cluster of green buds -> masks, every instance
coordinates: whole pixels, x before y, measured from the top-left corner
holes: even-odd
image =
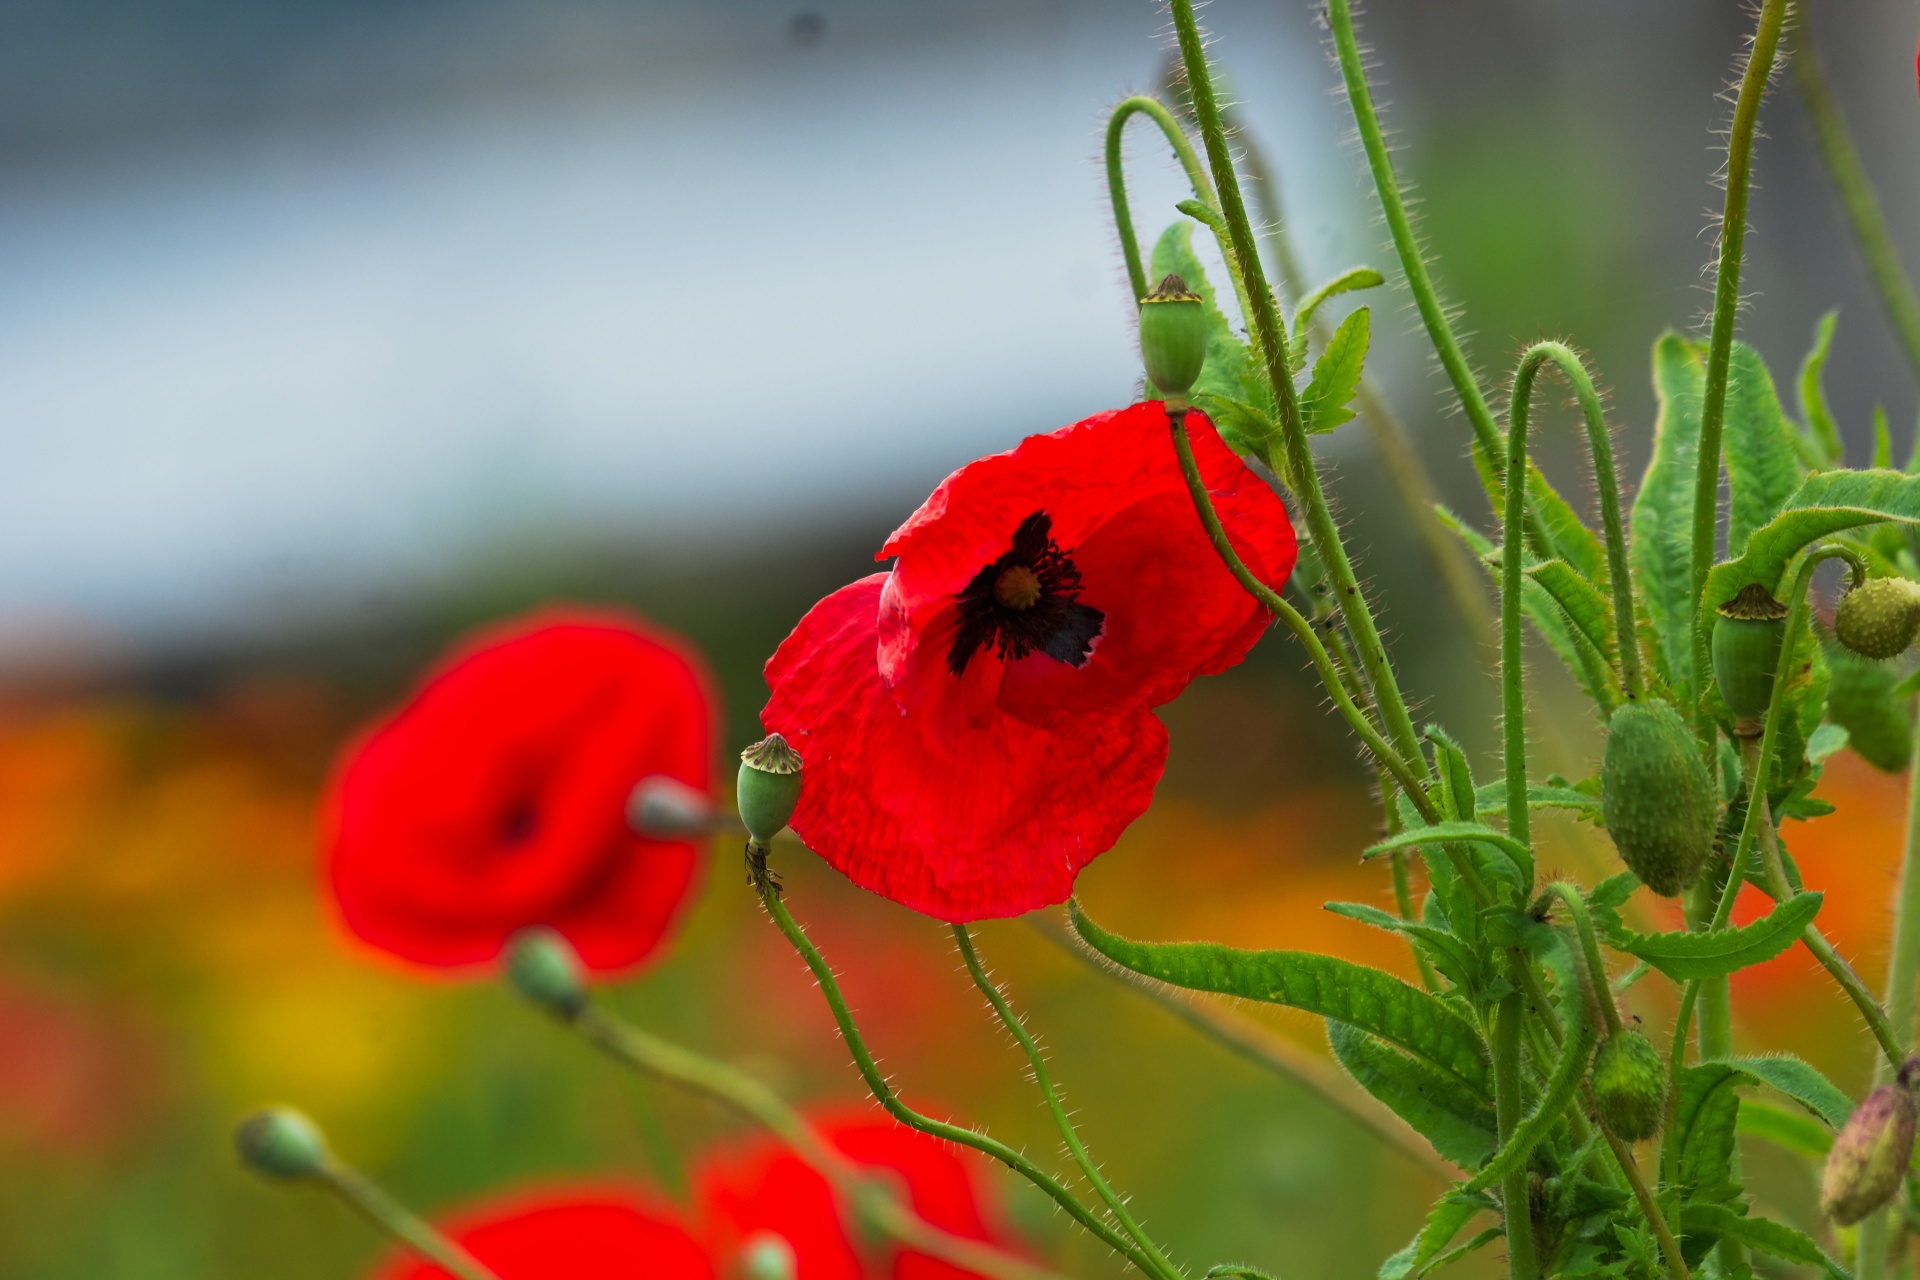
[[[1609,722],[1600,778],[1603,821],[1624,862],[1646,886],[1662,896],[1675,896],[1692,883],[1713,848],[1719,819],[1719,795],[1688,724],[1669,703],[1655,699],[1619,706]]]
[[[1208,323],[1203,298],[1189,288],[1178,274],[1168,273],[1146,297],[1139,299],[1139,342],[1148,380],[1160,391],[1170,412],[1187,409],[1187,394],[1197,380],[1204,364]]]
[[[1783,650],[1788,607],[1760,583],[1750,583],[1718,609],[1712,637],[1713,673],[1722,698],[1734,718],[1735,736],[1748,738],[1761,736]]]
[[[1634,1030],[1621,1028],[1602,1045],[1593,1062],[1590,1079],[1594,1103],[1599,1120],[1610,1133],[1631,1143],[1652,1138],[1659,1130],[1664,1119],[1668,1092],[1668,1076],[1664,1058],[1646,1036]]]
[[[1839,642],[1854,653],[1877,661],[1893,658],[1911,646],[1920,632],[1920,584],[1901,578],[1871,579],[1849,591],[1840,601],[1835,612],[1834,633]]]
[[[1894,1082],[1878,1087],[1860,1103],[1834,1140],[1825,1165],[1821,1191],[1821,1209],[1839,1226],[1855,1224],[1889,1203],[1901,1187],[1912,1159],[1920,1101],[1915,1098],[1915,1088],[1920,1085],[1920,1057],[1911,1057],[1898,1070]]]

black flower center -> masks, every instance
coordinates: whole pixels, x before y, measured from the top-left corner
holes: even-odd
[[[1000,658],[1010,662],[1037,652],[1075,667],[1084,666],[1105,623],[1102,611],[1078,602],[1082,582],[1068,550],[1063,549],[1050,537],[1051,519],[1042,509],[1027,516],[1014,533],[1011,550],[980,570],[963,591],[957,593],[959,623],[947,662],[954,676],[961,675],[975,652],[989,643]]]

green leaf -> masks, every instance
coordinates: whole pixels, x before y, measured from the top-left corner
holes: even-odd
[[[1601,811],[1600,798],[1570,787],[1554,785],[1528,785],[1528,808],[1559,808],[1572,810],[1585,820],[1597,820]],[[1505,813],[1505,781],[1499,780],[1477,788],[1475,799],[1475,814],[1499,816]]]
[[[1514,1169],[1522,1167],[1555,1124],[1559,1123],[1584,1077],[1593,1050],[1595,1035],[1592,1020],[1584,1016],[1574,1019],[1570,1034],[1565,1040],[1560,1057],[1534,1109],[1514,1127],[1507,1142],[1467,1185],[1468,1192],[1485,1190]]]
[[[1792,558],[1813,542],[1841,531],[1883,521],[1920,522],[1920,477],[1887,470],[1817,472],[1804,480],[1780,513],[1750,536],[1741,556],[1714,567],[1708,578],[1704,605],[1706,617],[1748,583],[1756,582],[1777,593]]]
[[[1744,1215],[1722,1205],[1697,1203],[1685,1205],[1681,1215],[1682,1232],[1687,1236],[1706,1235],[1735,1238],[1755,1249],[1790,1262],[1819,1267],[1836,1280],[1852,1280],[1851,1274],[1823,1252],[1813,1240],[1795,1229],[1768,1219]]]
[[[1242,951],[1211,943],[1155,944],[1126,940],[1103,930],[1070,899],[1070,919],[1086,944],[1123,968],[1175,986],[1296,1007],[1365,1030],[1447,1072],[1483,1099],[1491,1096],[1486,1047],[1472,1024],[1434,997],[1382,971],[1325,955],[1287,951]]]
[[[1732,1198],[1739,1191],[1733,1179],[1733,1159],[1736,1148],[1736,1127],[1740,1103],[1735,1087],[1755,1083],[1744,1070],[1723,1061],[1681,1068],[1674,1076],[1674,1123],[1668,1128],[1663,1144],[1663,1164],[1677,1165],[1680,1182],[1691,1189],[1690,1200],[1722,1201]]]
[[[1819,910],[1822,894],[1809,891],[1779,904],[1767,915],[1743,927],[1704,933],[1678,931],[1644,934],[1622,928],[1609,932],[1606,942],[1614,948],[1643,960],[1676,981],[1723,976],[1774,957],[1797,941]]]
[[[1724,424],[1724,451],[1731,495],[1728,542],[1731,555],[1739,555],[1752,531],[1772,519],[1789,499],[1801,480],[1790,428],[1778,402],[1771,376],[1759,354],[1742,341],[1733,343]]]
[[[1834,1132],[1819,1121],[1799,1110],[1790,1110],[1759,1100],[1743,1100],[1736,1127],[1741,1135],[1763,1139],[1794,1153],[1813,1159],[1824,1159],[1834,1140]]]
[[[1430,724],[1424,728],[1424,736],[1432,743],[1435,770],[1440,782],[1445,812],[1453,818],[1470,821],[1476,818],[1476,792],[1469,763],[1463,748],[1437,724]]]
[[[1819,725],[1806,741],[1805,754],[1807,759],[1817,763],[1823,761],[1847,746],[1850,738],[1850,731],[1843,725],[1829,722]]]
[[[1531,851],[1523,844],[1504,833],[1476,822],[1448,821],[1399,833],[1363,850],[1362,859],[1370,859],[1396,850],[1431,844],[1465,843],[1487,845],[1503,853],[1515,870],[1521,872],[1521,883],[1530,882]]]
[[[1291,324],[1290,367],[1298,370],[1304,363],[1308,345],[1308,334],[1318,307],[1328,300],[1345,293],[1377,287],[1384,283],[1383,275],[1369,266],[1351,268],[1310,292],[1302,300]]]
[[[1370,341],[1369,309],[1362,307],[1351,312],[1338,327],[1315,365],[1312,377],[1300,400],[1302,425],[1308,434],[1329,432],[1355,415],[1348,405],[1358,390]]]
[[[1612,603],[1592,579],[1583,576],[1564,560],[1553,559],[1527,567],[1525,572],[1550,595],[1576,630],[1611,663],[1617,659],[1617,645]]]
[[[1461,1089],[1455,1078],[1350,1025],[1330,1019],[1326,1023],[1328,1039],[1335,1056],[1354,1080],[1426,1138],[1443,1158],[1463,1168],[1476,1168],[1485,1160],[1496,1144],[1496,1119],[1490,1104]]]
[[[1484,1211],[1497,1209],[1497,1204],[1488,1196],[1468,1196],[1451,1190],[1434,1203],[1421,1230],[1410,1244],[1385,1260],[1378,1273],[1378,1280],[1415,1280],[1436,1258],[1473,1217]]]
[[[1475,955],[1450,933],[1423,923],[1406,920],[1367,904],[1340,902],[1330,902],[1323,905],[1327,911],[1383,930],[1400,934],[1418,942],[1441,971],[1459,986],[1471,988],[1475,985],[1480,966]]]
[[[1829,353],[1838,313],[1830,310],[1817,322],[1813,346],[1800,367],[1798,382],[1798,399],[1801,416],[1806,424],[1809,443],[1821,466],[1838,467],[1844,457],[1841,437],[1825,396],[1821,376]]]
[[[1690,684],[1692,663],[1691,520],[1705,375],[1700,350],[1672,331],[1657,340],[1653,353],[1654,382],[1659,402],[1652,458],[1635,498],[1630,516],[1632,569],[1655,637],[1655,664],[1663,681],[1683,695]]]
[[[1478,1249],[1504,1236],[1504,1226],[1494,1225],[1483,1229],[1464,1243],[1451,1249],[1432,1261],[1426,1269],[1428,1271],[1437,1271],[1452,1265]]]
[[[1836,1130],[1843,1126],[1855,1107],[1852,1100],[1809,1064],[1791,1055],[1762,1055],[1721,1060],[1744,1071],[1799,1103]]]

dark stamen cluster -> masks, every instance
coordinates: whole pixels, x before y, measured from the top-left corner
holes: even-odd
[[[948,658],[949,669],[958,677],[977,650],[990,643],[1000,658],[1010,662],[1037,652],[1075,667],[1084,666],[1104,625],[1103,612],[1078,602],[1082,579],[1068,552],[1050,537],[1051,519],[1043,509],[1026,516],[1014,534],[1011,550],[980,570],[963,591],[957,593],[959,624]]]

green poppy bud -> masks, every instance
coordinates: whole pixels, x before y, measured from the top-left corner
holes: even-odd
[[[1611,717],[1603,753],[1601,776],[1602,818],[1624,862],[1651,890],[1664,896],[1676,896],[1692,882],[1713,847],[1719,812],[1719,796],[1690,728],[1675,709],[1663,701],[1622,704]]]
[[[1718,607],[1712,638],[1713,671],[1722,698],[1735,718],[1735,736],[1753,737],[1761,734],[1781,656],[1788,607],[1773,597],[1765,586],[1751,582],[1730,600]]]
[[[641,779],[630,792],[626,804],[626,816],[629,829],[641,837],[663,840],[683,840],[704,836],[713,829],[715,816],[714,805],[705,792],[669,776],[658,773]]]
[[[1148,379],[1161,392],[1170,410],[1187,408],[1186,395],[1197,379],[1203,366],[1208,335],[1208,320],[1203,300],[1176,274],[1169,273],[1146,297],[1139,300],[1139,341]]]
[[[1901,676],[1890,665],[1866,659],[1836,644],[1825,646],[1830,675],[1827,718],[1848,730],[1850,747],[1866,762],[1883,772],[1898,773],[1906,771],[1911,756],[1912,724],[1907,708],[1894,693]]]
[[[775,733],[743,750],[737,784],[737,795],[740,817],[754,843],[765,846],[787,825],[798,802],[802,784],[802,758],[779,733]]]
[[[573,946],[555,930],[541,925],[519,930],[507,943],[505,970],[510,985],[529,1001],[563,1018],[570,1019],[578,1015],[588,1002],[584,969]]]
[[[1894,657],[1912,645],[1920,629],[1920,584],[1897,578],[1882,578],[1868,581],[1849,591],[1835,608],[1834,635],[1845,647],[1866,658],[1882,660]]]
[[[1624,1030],[1605,1041],[1596,1055],[1591,1072],[1591,1086],[1598,1117],[1609,1132],[1626,1141],[1639,1142],[1655,1136],[1664,1118],[1668,1085],[1666,1065],[1660,1053],[1645,1036],[1636,1031]]]
[[[313,1177],[326,1167],[329,1157],[324,1137],[314,1123],[299,1111],[283,1107],[270,1107],[254,1112],[239,1123],[234,1132],[234,1144],[242,1160],[255,1171],[275,1178],[294,1179]]]
[[[753,1233],[746,1238],[738,1253],[736,1271],[737,1280],[795,1280],[797,1273],[796,1251],[785,1237],[773,1231],[761,1230]]]
[[[1920,1110],[1912,1089],[1920,1058],[1911,1058],[1901,1067],[1895,1082],[1875,1089],[1856,1109],[1836,1137],[1826,1160],[1821,1189],[1821,1209],[1839,1226],[1850,1226],[1889,1203],[1900,1187],[1912,1158],[1917,1114]]]

